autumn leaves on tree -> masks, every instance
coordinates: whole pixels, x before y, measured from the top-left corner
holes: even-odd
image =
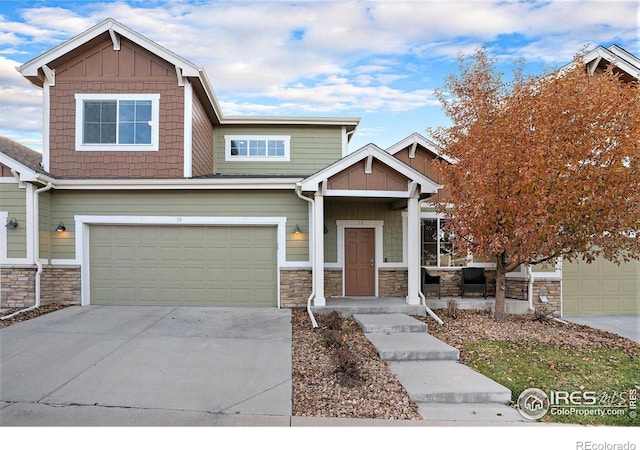
[[[589,262],[600,255],[613,262],[640,258],[640,86],[637,81],[624,81],[611,65],[601,73],[589,74],[580,53],[571,65],[541,77],[524,76],[521,63],[515,67],[513,81],[505,82],[484,49],[479,49],[472,58],[460,58],[461,75],[448,77],[444,89],[436,93],[453,125],[431,131],[433,138],[456,163],[439,162],[437,166],[443,184],[450,189],[451,195],[440,208],[449,219],[447,225],[459,248],[467,248],[475,255],[491,258],[496,264],[496,295],[495,318],[499,323],[505,319],[505,274],[524,264],[536,264],[562,257],[566,259],[582,258]]]

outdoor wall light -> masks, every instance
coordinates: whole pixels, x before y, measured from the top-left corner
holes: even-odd
[[[63,222],[60,222],[55,230],[57,232],[62,232],[66,231],[66,228]]]
[[[294,234],[301,234],[301,230],[297,224],[293,231]]]
[[[15,217],[14,217],[7,221],[5,227],[9,229],[14,229],[18,227],[18,223]]]

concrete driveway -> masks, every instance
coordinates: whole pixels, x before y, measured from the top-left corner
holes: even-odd
[[[104,426],[289,425],[292,408],[290,311],[273,308],[129,307],[80,306],[68,308],[0,329],[0,426]]]
[[[617,334],[634,341],[640,343],[640,316],[636,315],[604,315],[600,316],[566,316],[561,319],[578,324],[583,325]]]

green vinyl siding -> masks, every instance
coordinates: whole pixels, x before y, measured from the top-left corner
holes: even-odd
[[[342,127],[336,126],[302,126],[292,127],[271,125],[267,127],[226,126],[216,127],[214,134],[215,172],[228,175],[246,174],[251,175],[283,175],[300,176],[310,175],[326,167],[342,157]],[[290,161],[262,161],[258,162],[244,161],[225,161],[225,135],[261,135],[290,136]]]
[[[146,216],[259,217],[286,217],[286,261],[308,261],[308,204],[297,197],[293,191],[209,191],[201,190],[147,191],[116,191],[57,191],[53,193],[51,201],[51,212],[52,222],[64,221],[67,232],[52,235],[52,259],[75,259],[75,215],[128,216]],[[302,229],[302,236],[292,234],[296,224]]]
[[[7,241],[7,258],[27,258],[27,253],[26,244],[27,220],[26,201],[27,189],[19,187],[18,183],[0,183],[0,211],[6,211],[8,214],[8,220],[15,217],[18,223],[18,227],[14,229],[6,229]],[[0,225],[5,227],[5,222]]]
[[[391,263],[403,261],[403,239],[402,210],[390,210],[388,199],[382,201],[367,199],[344,200],[331,198],[325,200],[325,223],[328,231],[324,236],[325,263],[337,262],[338,258],[337,251],[337,227],[336,222],[340,220],[374,220],[383,221],[383,261]]]
[[[48,259],[51,251],[51,240],[54,236],[56,226],[51,226],[50,216],[51,196],[51,191],[45,191],[38,194],[39,210],[39,247],[40,251],[39,256],[42,259]]]
[[[563,262],[563,287],[562,291],[563,301],[563,315],[613,315],[640,314],[640,261],[633,261],[618,265],[598,257],[593,263],[589,264],[583,261]]]

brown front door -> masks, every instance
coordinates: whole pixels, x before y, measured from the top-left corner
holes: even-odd
[[[347,228],[345,231],[345,296],[375,296],[375,230],[372,228]]]

